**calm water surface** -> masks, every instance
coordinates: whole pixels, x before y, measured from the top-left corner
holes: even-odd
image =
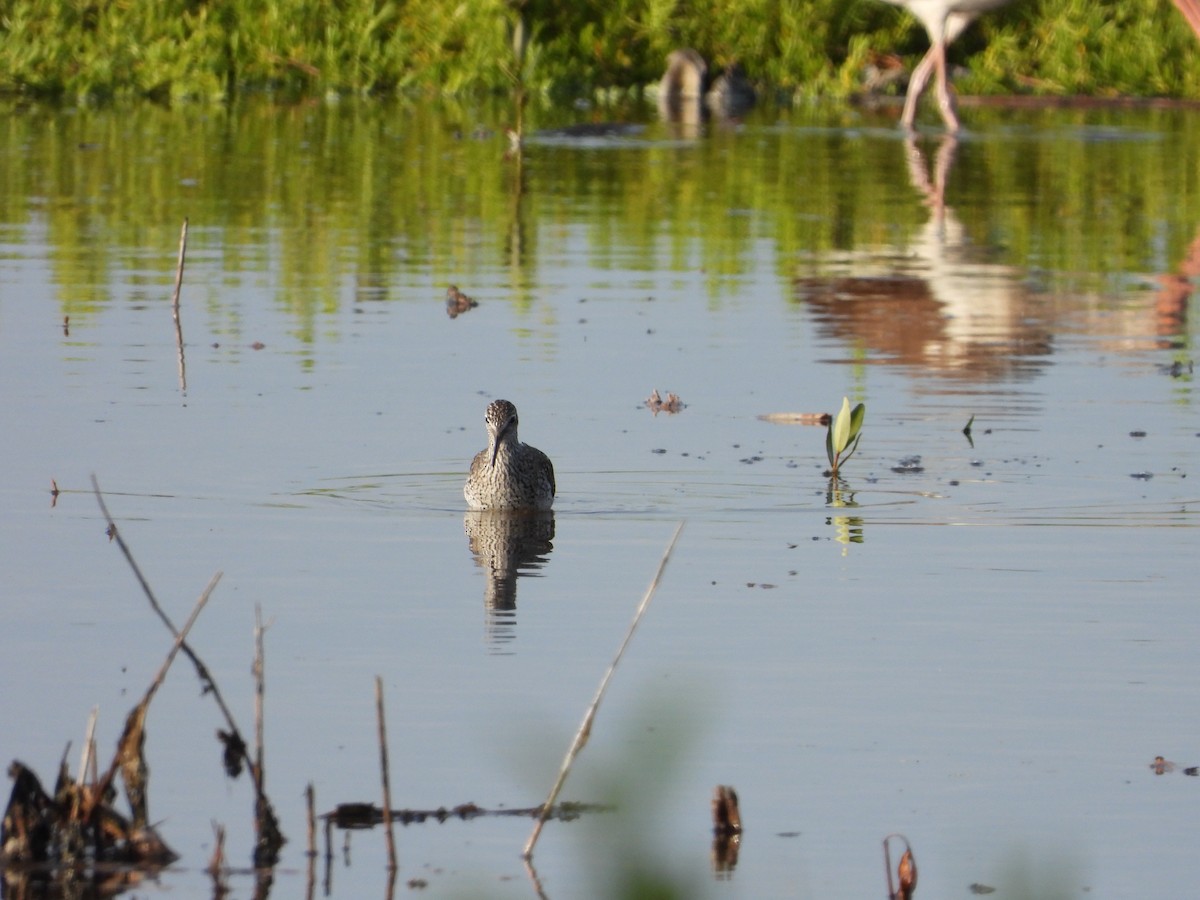
[[[191,638],[249,733],[254,607],[267,619],[267,785],[289,839],[274,894],[305,891],[303,787],[313,783],[319,808],[379,798],[373,677],[385,680],[395,807],[514,806],[539,803],[678,521],[688,522],[657,596],[620,669],[565,794],[576,801],[620,798],[621,813],[547,827],[534,860],[547,897],[619,896],[622,874],[643,867],[672,876],[685,897],[883,897],[881,838],[902,831],[916,848],[922,896],[966,897],[973,882],[997,887],[996,897],[1182,897],[1200,875],[1192,842],[1197,780],[1149,771],[1155,755],[1200,764],[1196,450],[1191,289],[1200,261],[1200,120],[1184,112],[969,112],[970,131],[954,145],[933,133],[907,144],[887,121],[844,110],[756,117],[691,133],[656,124],[616,138],[532,133],[521,156],[505,158],[504,109],[262,104],[219,110],[52,110],[9,105],[0,112],[0,564],[5,574],[0,651],[5,718],[0,757],[25,761],[49,781],[68,741],[73,768],[89,711],[98,706],[102,758],[170,646],[105,528],[88,483],[93,472],[151,584],[179,622],[215,571],[225,574]],[[212,820],[225,824],[231,864],[250,860],[252,796],[220,771],[217,712],[178,662],[149,712],[150,811],[182,861],[161,877],[161,892],[206,896]],[[535,897],[518,857],[530,823],[501,818],[400,829],[400,886],[422,877],[428,896]],[[460,488],[469,459],[484,444],[483,407],[498,396],[520,405],[522,437],[554,458],[560,490],[553,521],[522,530],[466,517]],[[763,421],[765,413],[836,411],[844,395],[867,404],[865,435],[838,491],[826,479],[823,429]],[[386,893],[382,834],[357,832],[328,875],[334,898]],[[738,789],[746,831],[736,869],[713,874],[708,798],[719,783]],[[183,379],[169,302],[183,218],[191,227],[182,299]],[[683,398],[682,413],[652,415],[642,402],[654,388]],[[480,305],[451,319],[442,298],[454,282]],[[566,124],[546,114],[533,130]]]

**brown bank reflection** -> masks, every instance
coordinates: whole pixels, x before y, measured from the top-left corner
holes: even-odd
[[[498,651],[515,637],[518,577],[535,576],[552,553],[555,524],[554,511],[498,510],[468,511],[464,518],[464,527],[476,565],[485,572],[484,600],[486,637],[493,649]]]
[[[853,269],[852,274],[835,273],[798,276],[794,281],[795,296],[810,306],[819,329],[840,343],[868,351],[870,362],[917,367],[931,373],[974,381],[990,381],[1002,376],[1027,375],[1042,367],[1051,351],[1051,330],[1042,313],[1040,297],[1027,288],[1022,269],[990,260],[993,248],[972,243],[961,221],[945,201],[945,185],[957,151],[956,139],[947,135],[939,144],[931,165],[914,138],[904,143],[909,179],[930,211],[929,219],[903,246],[875,248],[865,254],[853,253],[842,268]]]

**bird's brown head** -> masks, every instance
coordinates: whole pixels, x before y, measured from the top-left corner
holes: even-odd
[[[506,400],[496,400],[489,405],[485,414],[485,423],[490,439],[492,452],[490,465],[494,466],[497,453],[503,437],[510,435],[515,442],[517,435],[518,417],[517,410],[514,404]]]

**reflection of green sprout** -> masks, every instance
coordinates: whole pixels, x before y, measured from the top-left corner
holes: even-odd
[[[838,478],[841,463],[849,459],[857,448],[865,415],[865,405],[861,403],[851,409],[848,398],[843,397],[843,407],[835,419],[831,419],[828,428],[826,442],[827,455],[830,462],[832,477]]]

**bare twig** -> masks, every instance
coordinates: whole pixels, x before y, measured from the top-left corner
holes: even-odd
[[[332,865],[333,861],[332,838],[333,825],[332,820],[327,818],[324,827],[325,849],[324,864],[325,862],[323,885],[324,892],[326,896],[332,895]]]
[[[165,679],[167,672],[181,648],[185,646],[186,636],[188,634],[224,573],[218,571],[212,577],[197,601],[183,627],[175,636],[175,642],[148,689],[143,704],[147,704]]]
[[[180,297],[185,261],[188,226],[188,221],[185,217],[181,231],[177,267],[172,302],[173,318],[175,327],[180,385],[181,391],[186,394],[186,380],[184,350],[180,312]]]
[[[80,789],[85,785],[88,772],[95,773],[97,766],[94,737],[98,718],[98,707],[93,707],[90,715],[81,756],[80,765],[76,787]]]
[[[662,578],[665,568],[685,523],[679,523],[664,553],[654,577],[636,611],[630,626],[614,658],[604,676],[566,755],[555,783],[551,790],[521,855],[527,861],[532,858],[533,850],[549,814],[568,776],[574,761],[589,738],[597,711],[615,671],[641,620]]]
[[[214,821],[212,825],[214,833],[214,843],[213,852],[206,870],[214,882],[214,892],[216,896],[223,896],[228,890],[223,884],[222,876],[226,865],[224,849],[225,831],[224,826]]]
[[[94,494],[107,523],[110,540],[115,540],[136,578],[153,610],[176,639],[176,649],[181,650],[192,663],[205,693],[211,694],[227,723],[230,733],[226,746],[234,746],[248,768],[256,796],[256,821],[269,823],[272,832],[270,836],[276,853],[285,839],[278,829],[273,811],[264,790],[258,766],[249,757],[249,753],[231,712],[214,680],[203,662],[185,641],[186,630],[181,634],[163,610],[118,529],[106,505],[97,478],[93,473],[91,480]],[[202,598],[205,602],[222,573],[217,572]],[[255,852],[256,860],[270,858],[270,854],[261,847]]]
[[[263,868],[273,866],[283,841],[274,812],[265,794],[265,757],[264,724],[265,689],[264,637],[265,629],[262,620],[261,607],[256,604],[254,673],[255,681],[255,762],[251,768],[256,788],[255,825],[257,838],[254,856],[256,864]]]
[[[311,781],[305,789],[307,816],[307,834],[308,842],[307,857],[306,900],[314,900],[316,888],[316,869],[318,853],[317,843],[315,803],[315,789]]]
[[[175,640],[171,649],[141,701],[130,713],[116,754],[105,774],[98,784],[84,819],[88,820],[103,798],[125,756],[126,740],[132,737],[136,738],[135,731],[141,730],[147,708],[180,649],[184,644],[187,635],[210,596],[221,576],[220,571],[214,575],[197,601],[183,629],[175,633]]]
[[[318,855],[317,847],[315,801],[315,789],[311,781],[306,787],[305,793],[307,816],[307,855],[313,859]]]
[[[398,868],[392,822],[388,755],[382,679],[376,675],[375,690],[381,763],[381,778],[383,797],[383,817],[386,830],[386,839],[388,852],[389,870],[394,873]]]
[[[531,807],[504,806],[500,808],[484,809],[471,801],[451,807],[443,806],[436,809],[392,809],[388,811],[394,824],[410,825],[431,822],[444,823],[453,819],[466,822],[479,818],[505,818],[518,817],[534,819],[542,815],[545,808],[541,804]],[[345,802],[337,805],[332,811],[321,814],[321,818],[339,828],[347,831],[369,829],[385,822],[384,810],[375,804],[358,802]],[[575,802],[568,801],[551,808],[544,817],[564,821],[574,821],[585,815],[612,811],[613,807],[603,804]]]
[[[539,900],[548,900],[548,896],[545,892],[537,872],[531,861],[528,857],[524,862],[526,873]]]
[[[265,782],[264,761],[264,724],[263,719],[265,687],[263,628],[260,605],[256,604],[255,609],[256,616],[254,633],[255,651],[253,670],[255,685],[255,766],[258,770],[260,779]]]

